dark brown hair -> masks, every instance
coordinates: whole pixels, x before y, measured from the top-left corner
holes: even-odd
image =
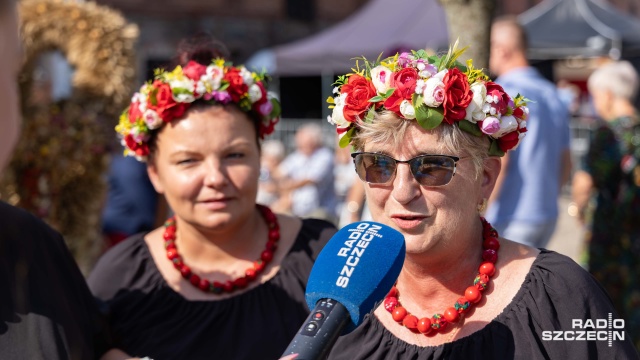
[[[194,61],[206,66],[211,64],[212,59],[218,58],[229,59],[229,51],[225,45],[210,34],[205,32],[201,32],[183,39],[178,44],[176,55],[172,62],[172,69],[179,65],[183,67],[186,66],[189,61]]]
[[[178,45],[176,55],[172,62],[172,68],[179,66],[185,67],[190,61],[194,61],[202,65],[209,66],[214,58],[221,58],[228,60],[229,52],[225,45],[208,33],[201,32],[190,37],[185,38],[180,41]],[[252,111],[250,112],[243,111],[234,103],[223,105],[214,101],[207,101],[203,99],[199,99],[190,104],[188,111],[200,111],[212,106],[219,106],[225,108],[234,108],[245,114],[254,127],[257,146],[260,148],[260,126],[261,120],[259,116]],[[150,133],[149,143],[150,161],[157,150],[157,136],[160,129]]]

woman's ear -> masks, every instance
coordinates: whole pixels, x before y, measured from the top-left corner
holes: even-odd
[[[158,169],[153,160],[149,159],[147,165],[147,172],[150,180],[157,193],[162,194],[164,194],[164,187],[163,187],[161,179],[158,173]]]
[[[481,189],[483,198],[489,199],[496,185],[499,176],[501,171],[502,163],[501,158],[493,156],[484,160],[483,164]]]

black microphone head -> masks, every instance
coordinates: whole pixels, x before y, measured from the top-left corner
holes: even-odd
[[[350,224],[344,227],[334,235],[320,253],[312,269],[308,282],[306,292],[306,300],[309,308],[313,309],[318,301],[325,298],[335,299],[348,309],[351,319],[351,325],[346,327],[348,332],[361,323],[365,314],[369,313],[379,301],[383,299],[394,284],[402,268],[405,256],[405,247],[404,236],[396,230],[386,225],[369,221]]]

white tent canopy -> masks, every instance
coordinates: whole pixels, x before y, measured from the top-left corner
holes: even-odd
[[[640,55],[640,20],[618,10],[611,5],[601,0],[547,0],[520,15],[519,20],[526,30],[529,36],[529,57],[533,59],[555,59],[576,56],[592,57],[597,56],[610,56],[614,58]]]
[[[370,60],[375,60],[383,51],[385,56],[400,48],[420,49],[425,48],[436,49],[445,48],[449,42],[446,20],[444,11],[435,0],[370,0],[365,6],[342,22],[315,35],[295,42],[260,51],[247,61],[248,66],[255,69],[265,69],[271,74],[282,76],[299,76],[344,73],[353,67],[354,62],[351,58],[363,56]]]

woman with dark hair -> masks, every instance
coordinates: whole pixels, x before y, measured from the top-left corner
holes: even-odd
[[[279,102],[266,91],[265,77],[216,57],[214,51],[205,56],[200,48],[196,62],[192,59],[170,71],[159,71],[152,83],[143,85],[121,117],[117,130],[125,147],[125,153],[147,163],[148,174],[156,191],[164,195],[175,215],[167,220],[164,226],[150,232],[136,235],[116,246],[99,261],[89,279],[90,286],[96,297],[104,302],[112,330],[113,346],[132,356],[148,356],[155,359],[194,359],[205,358],[238,359],[278,358],[308,315],[304,297],[305,285],[316,255],[336,229],[330,223],[275,214],[269,208],[256,204],[262,138],[272,132],[280,114]]]

